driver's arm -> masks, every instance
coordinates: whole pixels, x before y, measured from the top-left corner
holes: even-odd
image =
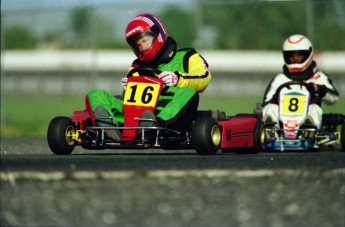
[[[322,100],[325,104],[330,105],[334,104],[338,101],[339,97],[339,94],[332,81],[326,73],[320,72],[318,73],[319,77],[313,81],[310,81],[316,84],[317,86],[316,92],[318,92]]]
[[[179,87],[191,87],[195,89],[195,90],[199,92],[203,92],[205,90],[209,83],[211,79],[211,74],[208,68],[208,64],[206,60],[198,53],[196,53],[191,56],[190,57],[188,61],[188,72],[184,73],[179,72],[179,80],[176,86]]]
[[[276,97],[276,92],[277,90],[280,86],[281,85],[291,80],[282,74],[279,74],[275,77],[274,77],[268,85],[265,92],[263,100],[263,106],[268,105],[266,104],[271,103],[278,104],[278,97]]]

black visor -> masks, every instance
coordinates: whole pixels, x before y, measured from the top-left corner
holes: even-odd
[[[303,60],[300,62],[304,62],[309,56],[311,52],[311,48],[310,50],[306,50],[290,51],[283,51],[283,53],[284,59],[287,64],[291,64],[290,59],[293,56],[297,54],[297,55],[301,55],[303,56]]]

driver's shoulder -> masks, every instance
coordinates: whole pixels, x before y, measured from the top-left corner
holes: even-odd
[[[318,81],[324,81],[329,79],[329,77],[325,72],[321,71],[316,71],[318,72],[314,73],[315,74],[306,81],[310,81],[315,82]]]
[[[292,81],[291,79],[284,74],[282,73],[280,73],[276,75],[273,79],[273,83],[282,84]]]

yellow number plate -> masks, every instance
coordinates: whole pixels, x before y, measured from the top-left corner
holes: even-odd
[[[306,112],[307,104],[307,96],[303,95],[298,96],[294,95],[285,95],[283,96],[282,105],[283,105],[282,109],[282,113],[285,114],[303,114]]]
[[[159,96],[160,86],[159,84],[150,83],[136,82],[129,82],[127,85],[124,100],[124,105],[145,106],[154,107],[156,104],[157,100]]]

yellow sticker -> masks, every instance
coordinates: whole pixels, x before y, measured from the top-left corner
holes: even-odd
[[[156,104],[159,94],[160,89],[160,85],[158,84],[149,83],[141,82],[129,82],[127,85],[125,94],[124,99],[124,104],[126,105],[143,106],[147,106],[154,107]]]
[[[306,110],[307,100],[307,96],[301,95],[302,96],[290,95],[285,95],[283,96],[282,105],[283,105],[282,109],[282,113],[285,114],[304,114]]]

